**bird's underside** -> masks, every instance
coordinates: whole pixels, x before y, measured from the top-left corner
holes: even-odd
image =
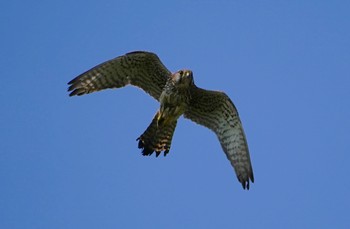
[[[105,62],[91,69],[80,75],[68,83],[69,85],[70,96],[78,95],[78,96],[109,88],[119,88],[130,84],[140,88],[157,100],[160,104],[160,108],[156,113],[151,123],[142,135],[138,139],[138,147],[142,149],[142,154],[146,156],[151,155],[154,151],[157,157],[163,152],[165,157],[169,152],[172,139],[178,119],[181,115],[201,125],[205,126],[215,132],[219,140],[223,150],[234,168],[238,179],[241,183],[244,189],[249,189],[249,181],[254,182],[254,178],[250,158],[248,147],[242,125],[235,107],[229,97],[223,92],[205,90],[197,87],[194,83],[191,70],[181,70],[172,74],[162,63],[156,54],[146,52],[138,51],[127,54]]]

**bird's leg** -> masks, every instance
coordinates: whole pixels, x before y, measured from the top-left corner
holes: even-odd
[[[164,124],[165,118],[161,116],[163,115],[160,113],[162,112],[158,111],[157,116],[157,127],[159,128]]]

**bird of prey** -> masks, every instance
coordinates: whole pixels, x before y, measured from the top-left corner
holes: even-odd
[[[130,84],[140,88],[157,100],[160,104],[160,108],[156,113],[151,123],[142,135],[137,138],[139,148],[142,149],[142,154],[146,156],[155,152],[157,158],[163,151],[165,157],[170,149],[172,139],[178,118],[182,115],[186,118],[191,120],[212,130],[216,134],[224,152],[231,163],[236,173],[238,179],[244,189],[249,189],[249,181],[254,182],[253,172],[245,134],[236,107],[230,99],[224,92],[207,90],[197,87],[194,82],[192,71],[185,69],[172,73],[165,67],[156,54],[150,52],[136,51],[115,58],[98,65],[76,77],[68,83],[69,85],[70,96],[82,95],[110,88],[120,88]]]

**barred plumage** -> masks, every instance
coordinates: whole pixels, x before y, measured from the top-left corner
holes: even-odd
[[[172,74],[162,63],[156,54],[147,52],[138,51],[132,52],[103,63],[80,75],[68,83],[70,85],[67,91],[71,91],[70,96],[86,94],[108,88],[118,88],[123,87],[129,84],[136,86],[142,89],[160,102],[160,107],[147,129],[138,139],[138,147],[142,149],[142,154],[146,156],[155,152],[158,157],[163,151],[165,156],[170,150],[172,138],[177,124],[177,120],[181,115],[199,124],[207,127],[216,133],[224,152],[234,168],[238,179],[244,189],[249,189],[249,181],[254,182],[254,179],[246,137],[236,108],[228,96],[222,92],[205,90],[197,87],[194,83],[191,70],[181,70]]]
[[[142,151],[143,156],[147,156],[152,155],[153,152],[155,152],[157,158],[161,152],[164,152],[164,156],[166,156],[170,149],[171,145],[172,138],[177,124],[177,120],[173,120],[165,125],[158,125],[158,119],[160,114],[161,113],[157,112],[151,123],[146,130],[137,140],[139,141],[138,148],[144,149]]]
[[[245,135],[237,110],[228,96],[222,92],[205,90],[194,86],[191,91],[192,100],[188,109],[184,114],[184,117],[190,119],[195,122],[208,128],[215,132],[219,140],[223,150],[234,168],[238,179],[242,184],[243,188],[249,189],[249,180],[254,181],[254,177],[250,159],[250,157]]]
[[[112,88],[119,88],[130,84],[141,88],[157,100],[158,100],[160,95],[167,80],[171,76],[171,72],[167,70],[156,55],[152,53],[136,51],[137,52],[131,52],[113,59],[105,62],[83,73],[72,80],[67,84],[71,85],[67,91],[71,91],[70,96],[86,94],[105,89]]]

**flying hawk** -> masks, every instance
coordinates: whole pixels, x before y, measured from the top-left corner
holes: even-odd
[[[130,84],[140,88],[157,100],[160,104],[160,108],[156,113],[151,123],[142,135],[138,139],[138,147],[142,149],[142,154],[147,156],[155,152],[157,158],[163,151],[165,157],[169,152],[173,135],[178,119],[181,115],[201,125],[205,126],[215,132],[228,159],[234,168],[238,179],[241,183],[244,189],[249,189],[249,181],[254,182],[253,172],[247,143],[245,135],[236,107],[230,99],[224,92],[207,90],[197,87],[194,82],[192,71],[185,69],[172,73],[164,66],[156,54],[148,52],[138,51],[131,52],[100,64],[73,79],[69,83],[70,96],[78,95],[78,96],[109,88],[120,88]]]

